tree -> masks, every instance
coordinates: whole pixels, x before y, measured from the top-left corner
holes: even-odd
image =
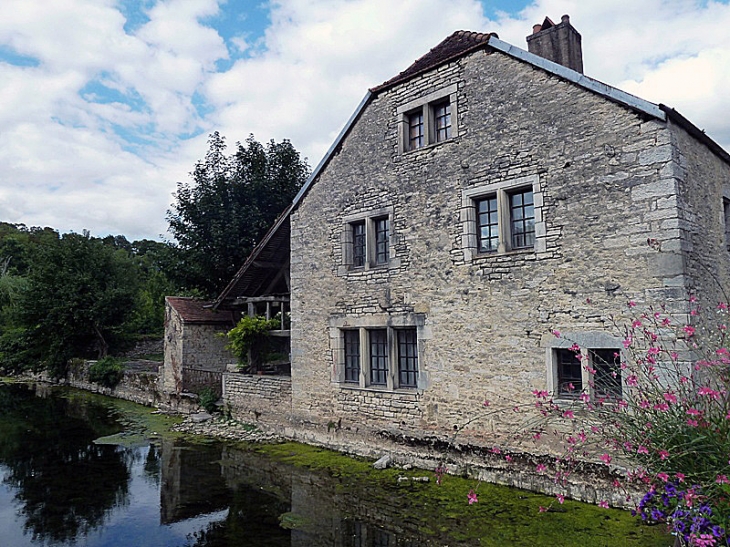
[[[17,314],[12,323],[16,329],[26,364],[39,363],[56,375],[64,373],[69,358],[86,356],[95,353],[97,357],[104,357],[109,349],[110,342],[122,332],[122,327],[134,309],[138,286],[136,266],[126,251],[118,250],[87,234],[70,233],[53,240],[43,242],[31,249],[29,270],[15,309]]]
[[[244,144],[237,143],[235,153],[227,157],[225,139],[216,131],[209,138],[209,149],[204,160],[198,162],[191,174],[192,183],[178,183],[174,204],[167,214],[170,230],[177,242],[178,262],[177,277],[180,284],[190,289],[196,288],[208,296],[214,296],[223,289],[243,263],[256,244],[294,197],[308,176],[309,167],[288,140],[277,143],[272,140],[264,146],[251,135]]]

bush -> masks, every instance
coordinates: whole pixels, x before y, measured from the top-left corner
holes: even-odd
[[[112,357],[105,357],[92,364],[89,368],[89,381],[111,389],[115,388],[123,378],[124,368],[120,361]]]
[[[268,354],[268,348],[269,330],[280,328],[280,321],[275,319],[268,320],[263,317],[257,316],[253,317],[249,316],[243,316],[236,326],[227,333],[228,343],[226,347],[238,360],[239,364],[250,369],[256,368],[257,356]]]
[[[207,387],[202,389],[198,395],[199,397],[199,404],[209,413],[214,413],[217,409],[216,404],[219,398],[215,391],[212,389]]]

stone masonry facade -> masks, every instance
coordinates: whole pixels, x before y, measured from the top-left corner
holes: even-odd
[[[698,291],[720,301],[721,287],[730,287],[730,258],[726,245],[725,217],[730,190],[730,170],[727,163],[681,126],[618,103],[514,57],[482,48],[374,94],[291,215],[292,424],[324,439],[330,423],[361,438],[390,431],[413,437],[451,439],[456,428],[463,440],[489,446],[512,433],[518,417],[497,414],[468,424],[485,400],[529,405],[532,390],[555,390],[556,353],[566,342],[551,335],[552,329],[564,332],[564,338],[589,349],[621,351],[621,339],[611,323],[628,321],[626,303],[631,298],[641,307],[665,305],[669,312],[687,321],[687,292]],[[534,200],[534,246],[479,253],[476,244],[476,201],[485,196],[507,197],[528,188]],[[360,381],[346,381],[346,331],[355,331],[364,352],[373,329],[387,333],[387,351],[394,355],[400,330],[413,330],[417,340],[417,377],[412,386],[400,387],[392,360],[383,385],[370,385],[366,370],[360,370]],[[449,97],[453,130],[451,138],[407,152],[404,147],[403,115],[412,105],[433,103]],[[364,221],[366,232],[381,218],[389,221],[387,262],[358,268],[352,266],[352,225]]]

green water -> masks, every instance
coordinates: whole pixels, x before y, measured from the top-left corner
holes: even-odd
[[[626,513],[566,502],[559,513],[538,514],[537,507],[551,501],[539,495],[484,484],[478,486],[480,503],[468,506],[465,495],[474,482],[447,476],[440,487],[426,471],[373,470],[370,462],[294,443],[250,447],[182,437],[166,432],[171,420],[139,406],[78,392],[38,386],[0,384],[0,546],[16,547],[76,545],[90,547],[115,546],[160,547],[296,546],[383,547],[508,545],[553,546],[664,546],[672,543],[659,529],[644,527]],[[428,483],[401,479],[405,475],[430,477]]]

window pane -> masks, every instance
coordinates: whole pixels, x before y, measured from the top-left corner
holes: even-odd
[[[620,349],[598,349],[589,351],[593,368],[596,371],[593,377],[593,389],[596,397],[617,398],[621,398],[622,394],[621,372],[620,361]]]
[[[370,383],[373,385],[385,385],[387,381],[388,361],[387,332],[385,329],[369,330],[370,352]]]
[[[424,137],[423,114],[421,110],[412,114],[408,117],[409,129],[409,150],[414,150],[424,146]]]
[[[344,360],[345,366],[345,382],[359,382],[360,368],[360,348],[359,331],[355,330],[344,330],[344,343],[345,356]]]
[[[389,221],[387,217],[385,218],[377,219],[374,221],[375,229],[375,264],[384,264],[388,262],[389,258]]]
[[[476,208],[479,213],[477,221],[478,247],[479,252],[488,252],[497,250],[499,241],[498,231],[497,196],[493,196],[488,198],[476,201]]]
[[[417,341],[416,329],[403,329],[397,331],[398,347],[398,357],[399,385],[402,387],[417,387],[418,362]]]
[[[449,102],[444,102],[434,106],[435,130],[435,136],[436,142],[441,142],[450,138],[451,138],[451,110]]]
[[[578,354],[572,350],[564,349],[558,349],[556,353],[558,380],[557,392],[560,397],[567,398],[577,398],[583,390],[582,383],[581,362]]]
[[[363,267],[365,263],[366,250],[365,221],[352,224],[353,256],[353,267]]]
[[[534,246],[534,216],[533,195],[532,190],[523,190],[509,195],[510,201],[510,223],[512,248],[526,248]]]

